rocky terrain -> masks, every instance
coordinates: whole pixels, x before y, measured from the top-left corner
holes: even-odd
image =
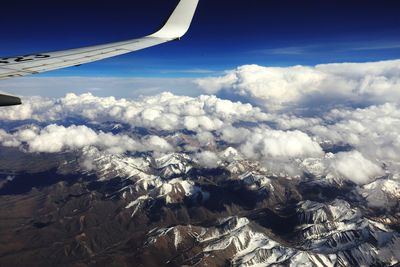
[[[246,266],[397,266],[400,261],[400,186],[396,181],[382,178],[363,186],[347,181],[326,177],[318,177],[318,163],[299,162],[307,171],[303,177],[293,177],[272,173],[255,162],[238,157],[228,162],[220,162],[217,168],[203,168],[190,153],[169,153],[158,157],[147,153],[124,154],[118,155],[105,153],[93,147],[88,147],[78,152],[68,152],[56,154],[26,154],[10,148],[2,150],[0,192],[0,266]],[[368,197],[383,198],[391,204],[385,208],[368,205]],[[224,153],[235,154],[234,148],[227,148]],[[19,165],[11,165],[17,157]]]

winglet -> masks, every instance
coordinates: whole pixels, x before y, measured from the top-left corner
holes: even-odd
[[[180,1],[175,9],[163,27],[158,31],[149,37],[154,37],[166,39],[179,39],[187,32],[189,28],[199,1],[200,0],[180,0]]]

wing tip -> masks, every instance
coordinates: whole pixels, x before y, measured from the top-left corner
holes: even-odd
[[[190,26],[196,10],[199,2],[199,0],[180,0],[180,1],[162,28],[159,31],[149,36],[154,37],[169,39],[180,39],[188,31]]]

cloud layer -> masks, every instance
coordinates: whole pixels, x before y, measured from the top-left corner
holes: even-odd
[[[220,99],[214,96],[186,97],[165,93],[135,101],[121,99],[96,97],[91,94],[76,95],[70,94],[60,99],[32,98],[27,104],[20,107],[8,108],[0,113],[0,117],[13,121],[34,118],[37,122],[31,121],[28,125],[9,132],[2,130],[0,134],[0,142],[5,146],[20,147],[26,151],[54,153],[69,150],[78,150],[88,146],[93,146],[108,153],[120,154],[127,152],[149,151],[159,153],[179,152],[196,153],[194,157],[201,165],[210,168],[216,167],[222,162],[236,160],[223,155],[226,147],[234,148],[240,158],[259,161],[272,171],[282,171],[300,175],[304,170],[297,160],[318,159],[322,162],[322,175],[331,173],[358,184],[364,184],[384,173],[381,166],[385,165],[386,170],[395,173],[399,171],[400,153],[400,108],[395,104],[387,104],[360,109],[335,109],[319,117],[301,117],[267,113],[252,105]],[[150,130],[145,136],[128,133],[116,134],[93,129],[86,125],[66,126],[54,124],[67,118],[83,118],[95,125],[107,121],[129,124],[132,128],[141,127]],[[326,147],[350,147],[353,152],[335,154],[327,160]],[[179,136],[176,131],[183,131]]]
[[[222,92],[239,96],[261,105],[271,111],[292,108],[306,107],[310,108],[322,108],[346,105],[382,104],[388,101],[400,101],[400,60],[388,61],[365,63],[347,63],[318,65],[314,67],[298,66],[282,68],[274,67],[266,67],[255,65],[246,65],[227,72],[224,76],[198,79],[197,84],[204,92],[215,94]]]
[[[134,152],[141,151],[170,152],[174,150],[172,146],[163,138],[156,136],[150,136],[140,139],[133,138],[125,134],[115,135],[111,133],[97,132],[83,125],[66,127],[52,124],[42,129],[36,126],[31,126],[17,131],[13,133],[8,133],[3,130],[0,131],[0,142],[3,146],[12,147],[18,147],[25,148],[29,152],[36,152],[55,153],[65,151],[78,150],[89,146],[93,146],[114,154],[120,154],[130,150]]]
[[[195,98],[182,96],[177,96],[170,93],[164,93],[149,97],[144,97],[137,101],[122,99],[117,99],[113,97],[97,97],[89,93],[80,95],[68,94],[63,98],[59,99],[46,99],[34,97],[27,100],[22,106],[9,108],[0,111],[0,119],[5,120],[22,120],[33,119],[41,122],[46,121],[62,120],[70,116],[75,117],[79,116],[96,122],[115,121],[126,123],[136,127],[142,127],[151,129],[172,131],[185,129],[194,131],[199,130],[215,130],[220,128],[227,124],[242,121],[247,121],[256,122],[268,118],[268,115],[264,113],[258,108],[254,107],[249,104],[244,104],[239,102],[235,103],[228,100],[223,100],[213,96],[200,96]]]
[[[333,177],[360,185],[368,184],[380,177],[386,176],[395,181],[400,175],[400,107],[397,103],[400,99],[399,75],[400,71],[400,61],[383,62],[354,64],[350,63],[319,65],[314,67],[300,66],[284,68],[273,68],[251,65],[239,67],[223,76],[198,80],[197,83],[209,93],[220,93],[224,91],[242,97],[242,102],[237,102],[212,95],[203,95],[195,97],[181,96],[170,93],[163,93],[131,100],[95,96],[91,93],[67,95],[57,99],[38,97],[27,98],[23,106],[0,109],[0,118],[4,125],[19,125],[0,130],[0,141],[3,146],[18,147],[25,151],[33,153],[38,152],[54,153],[70,150],[79,150],[85,147],[95,147],[104,153],[121,154],[128,152],[151,152],[157,154],[176,152],[188,154],[200,165],[211,168],[241,160],[248,160],[260,163],[271,173],[284,173],[301,177],[304,173],[310,173],[319,178]],[[117,134],[110,129],[96,128],[106,122],[127,125],[121,133]],[[71,120],[78,125],[64,124],[65,120]]]

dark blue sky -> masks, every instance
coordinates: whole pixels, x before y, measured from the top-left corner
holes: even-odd
[[[400,58],[400,2],[395,0],[367,1],[333,0],[200,0],[200,5],[190,30],[181,42],[175,42],[92,64],[48,73],[41,76],[122,76],[179,77],[211,75],[213,71],[220,71],[233,68],[243,64],[256,64],[272,66],[283,66],[300,64],[309,65],[344,61],[361,62]],[[0,19],[1,31],[0,54],[4,56],[56,50],[122,40],[145,35],[151,33],[158,28],[176,5],[176,0],[152,0],[140,1],[126,0],[104,1],[87,0],[25,1],[3,0],[1,4],[1,14]]]

